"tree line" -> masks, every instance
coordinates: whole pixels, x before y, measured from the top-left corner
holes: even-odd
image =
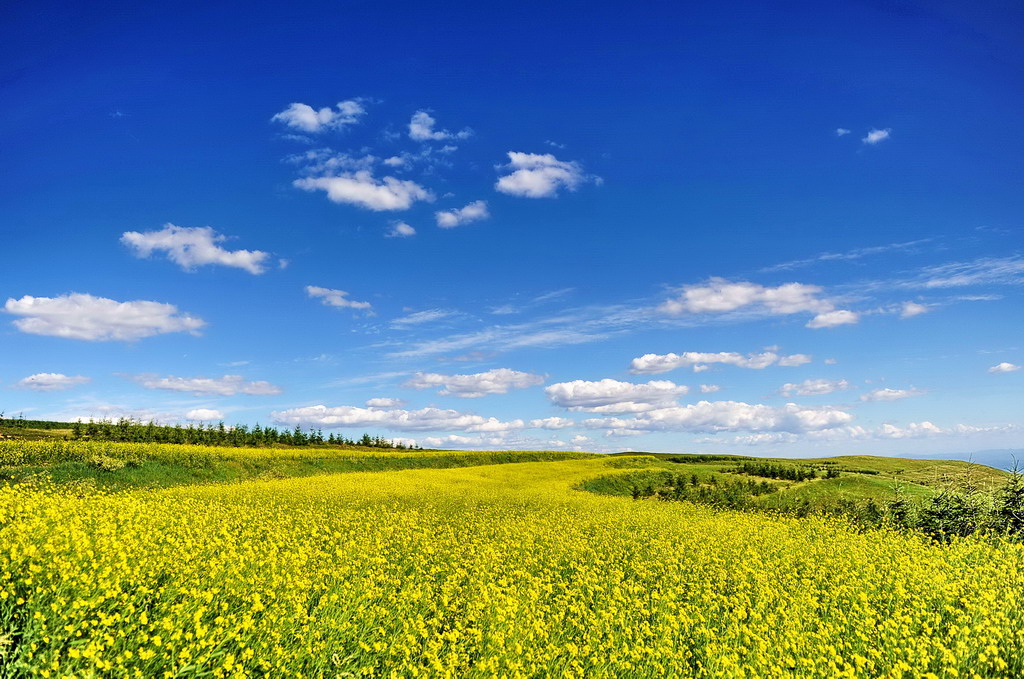
[[[395,441],[364,433],[360,439],[349,438],[341,434],[330,433],[326,438],[320,429],[303,430],[298,424],[291,430],[257,424],[250,428],[245,425],[226,426],[224,422],[215,424],[161,425],[151,421],[146,423],[128,418],[121,418],[116,421],[105,420],[70,423],[71,440],[84,440],[153,443],[163,443],[239,447],[268,447],[277,445],[300,446],[328,446],[351,447],[355,446],[399,450],[422,449],[418,446],[409,446],[400,441]]]

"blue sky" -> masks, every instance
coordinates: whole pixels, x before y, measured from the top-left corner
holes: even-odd
[[[434,447],[692,451],[795,455],[857,453],[908,455],[1018,447],[1022,432],[1024,239],[1022,235],[1024,12],[1010,3],[733,3],[712,6],[446,3],[307,3],[298,8],[226,3],[139,7],[127,4],[24,4],[0,9],[7,35],[2,52],[0,231],[5,245],[0,280],[0,409],[29,418],[115,417],[321,427],[354,436],[366,431]]]

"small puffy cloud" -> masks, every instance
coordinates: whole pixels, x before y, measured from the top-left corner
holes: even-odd
[[[586,174],[579,163],[575,161],[559,161],[553,154],[536,154],[517,152],[508,152],[510,163],[497,167],[501,170],[511,170],[510,174],[500,177],[495,186],[497,191],[510,195],[533,198],[556,197],[561,187],[573,192],[582,184],[588,182],[600,183],[600,178]]]
[[[535,419],[530,421],[529,426],[533,428],[538,428],[552,430],[559,430],[576,426],[577,423],[573,420],[561,417],[547,417],[549,418]]]
[[[382,397],[375,398],[371,398],[365,402],[366,407],[371,408],[395,408],[404,405],[404,403],[401,399]]]
[[[336,110],[329,107],[325,107],[317,110],[306,104],[300,103],[292,103],[284,110],[274,115],[271,120],[277,122],[281,122],[289,127],[307,133],[317,133],[340,128],[357,123],[360,117],[365,114],[365,109],[358,100],[347,100],[337,103]]]
[[[20,299],[8,298],[4,308],[7,313],[23,317],[13,322],[15,326],[24,333],[93,341],[117,340],[130,341],[166,333],[187,332],[196,335],[205,324],[203,320],[180,312],[174,305],[142,300],[122,302],[86,294],[74,293],[53,298],[25,296]]]
[[[306,286],[305,291],[309,297],[315,299],[319,298],[324,305],[340,308],[365,309],[371,308],[371,303],[351,300],[347,298],[349,293],[343,290],[331,289],[315,286]]]
[[[862,140],[863,143],[871,145],[875,145],[889,138],[891,134],[891,128],[887,128],[885,129],[871,129]]]
[[[749,282],[733,282],[720,278],[711,278],[707,283],[684,286],[677,297],[666,301],[658,307],[659,311],[668,315],[677,316],[689,313],[726,313],[748,308],[755,309],[772,314],[791,314],[801,312],[820,313],[830,311],[834,308],[831,303],[819,297],[823,289],[818,286],[795,283],[788,283],[773,288]]]
[[[828,365],[832,365],[837,364],[837,359],[833,358],[828,358],[823,361],[823,362]]]
[[[986,371],[989,373],[1009,373],[1021,370],[1022,366],[1007,362],[1002,362],[991,367]]]
[[[465,224],[486,219],[490,217],[486,201],[481,200],[470,203],[462,208],[445,211],[439,211],[435,213],[437,225],[442,228],[453,228]]]
[[[851,130],[844,128],[840,128],[835,129],[835,133],[837,137],[841,137],[851,133]]]
[[[441,387],[439,394],[467,398],[477,398],[492,394],[504,394],[513,389],[522,389],[541,384],[545,381],[543,376],[503,368],[499,368],[480,373],[448,375],[433,373],[416,373],[404,386],[417,389]]]
[[[734,431],[776,431],[797,433],[829,429],[845,425],[854,419],[848,412],[832,407],[809,408],[790,403],[782,407],[731,401],[701,402],[684,406],[671,406],[638,413],[632,418],[598,418],[584,421],[583,425],[592,429],[604,429],[614,435],[627,435],[652,431],[707,432]]]
[[[860,396],[860,401],[870,402],[883,401],[881,402],[893,401],[919,395],[926,393],[925,391],[915,389],[903,390],[887,388],[880,388],[864,394]]]
[[[404,238],[414,236],[416,233],[415,228],[406,223],[401,221],[396,221],[391,224],[391,228],[385,233],[385,236],[391,238]]]
[[[930,311],[930,307],[913,302],[907,301],[902,304],[900,315],[901,318],[908,318],[923,314]]]
[[[409,137],[416,141],[438,141],[450,139],[465,139],[473,135],[472,129],[466,128],[459,132],[453,133],[446,130],[435,130],[436,120],[426,111],[421,110],[414,113],[408,126]]]
[[[203,421],[215,421],[224,419],[224,415],[220,410],[205,408],[199,408],[188,411],[186,414],[186,420]]]
[[[179,265],[182,269],[191,270],[198,266],[213,264],[243,269],[254,275],[266,272],[266,261],[269,256],[267,252],[246,250],[227,250],[218,245],[225,240],[226,236],[219,234],[210,227],[182,227],[167,223],[160,231],[138,232],[133,231],[125,232],[121,237],[121,243],[133,249],[138,257],[148,257],[154,252],[165,252],[168,259]]]
[[[16,388],[28,389],[35,391],[59,391],[69,389],[81,384],[89,383],[92,378],[81,376],[69,376],[59,373],[39,373],[24,378],[18,381],[15,385]]]
[[[317,426],[327,428],[354,427],[375,427],[403,431],[458,431],[472,433],[491,433],[511,431],[524,428],[525,424],[521,419],[507,422],[448,409],[426,408],[415,410],[372,408],[349,406],[328,407],[324,405],[311,406],[271,412],[272,418],[277,423],[283,425]]]
[[[798,366],[810,361],[810,357],[804,354],[795,354],[787,356],[780,356],[773,352],[769,351],[763,353],[743,355],[735,352],[685,352],[681,354],[670,353],[662,355],[656,354],[646,354],[631,361],[630,372],[634,374],[656,374],[690,366],[694,372],[701,372],[708,369],[709,364],[725,364],[743,368],[759,370],[775,364],[786,366]]]
[[[375,211],[397,211],[409,209],[416,201],[432,202],[435,196],[429,190],[410,180],[401,180],[388,176],[380,180],[376,179],[369,169],[354,172],[347,172],[336,175],[315,177],[306,177],[294,180],[293,185],[307,191],[323,190],[332,202],[349,204]]]
[[[266,381],[246,381],[241,375],[226,375],[217,378],[197,377],[184,377],[170,376],[162,377],[150,374],[135,375],[132,379],[145,388],[192,393],[196,395],[208,395],[231,396],[236,394],[259,395],[273,395],[281,393],[281,388]]]
[[[456,312],[444,309],[431,309],[422,311],[415,312],[391,321],[391,326],[400,329],[432,322],[451,317],[456,315]]]
[[[721,390],[721,385],[705,384],[700,384],[700,393],[713,393],[717,392]]]
[[[859,323],[859,314],[848,310],[835,310],[818,314],[810,321],[806,325],[806,327],[814,329],[838,327],[837,326]]]
[[[785,384],[779,389],[779,393],[787,397],[795,395],[803,396],[828,394],[842,390],[848,390],[855,387],[845,379],[836,380],[820,379],[808,379],[800,383],[789,383]]]
[[[553,404],[570,410],[600,413],[620,413],[639,412],[675,404],[679,396],[688,393],[688,387],[664,380],[656,380],[643,384],[628,383],[606,378],[599,381],[576,380],[551,385],[545,388],[545,393]]]

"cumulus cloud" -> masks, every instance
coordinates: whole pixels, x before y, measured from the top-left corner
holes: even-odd
[[[464,139],[472,136],[473,131],[467,128],[455,133],[444,130],[435,130],[436,120],[426,111],[421,110],[414,113],[408,126],[408,133],[410,138],[416,141],[438,141],[450,139]]]
[[[624,413],[645,411],[676,403],[678,397],[688,392],[688,387],[676,384],[670,381],[656,380],[643,384],[628,383],[606,378],[599,381],[576,380],[551,385],[545,388],[545,393],[553,404],[570,410],[600,413]]]
[[[202,421],[215,421],[224,419],[224,415],[220,410],[205,408],[197,408],[187,412],[185,416],[187,420]]]
[[[853,385],[844,379],[835,380],[821,379],[808,379],[800,383],[786,383],[779,389],[779,393],[787,397],[795,395],[804,396],[829,394],[837,391],[853,389]]]
[[[866,144],[873,145],[877,144],[889,138],[891,134],[891,128],[887,128],[885,129],[871,129],[863,139],[862,137],[862,142]]]
[[[416,373],[404,386],[417,389],[441,387],[439,394],[467,398],[477,398],[492,394],[504,394],[513,389],[522,389],[541,384],[545,381],[543,376],[502,368],[474,374],[445,375],[436,373]]]
[[[422,311],[415,312],[391,321],[391,326],[397,328],[405,328],[409,326],[424,324],[451,317],[456,315],[456,312],[444,309],[431,309]]]
[[[272,417],[275,422],[282,425],[316,426],[326,428],[355,427],[374,427],[404,431],[457,431],[473,433],[510,431],[525,428],[523,420],[504,422],[492,417],[486,418],[482,416],[448,409],[426,408],[415,410],[372,408],[349,406],[328,407],[323,404],[272,412]]]
[[[413,236],[417,233],[413,226],[401,221],[396,221],[391,224],[391,228],[385,233],[385,236],[391,238],[404,238]]]
[[[59,391],[69,389],[81,384],[89,383],[92,378],[81,376],[69,376],[59,373],[38,373],[19,380],[15,385],[18,388],[29,389],[35,391]]]
[[[432,202],[435,198],[431,191],[410,180],[400,180],[394,177],[387,176],[380,180],[376,179],[369,169],[328,176],[299,178],[292,183],[295,187],[308,191],[323,190],[332,202],[349,204],[375,211],[397,211],[409,209],[416,201]]]
[[[838,327],[842,325],[855,324],[859,322],[859,314],[848,310],[835,310],[818,314],[806,324],[806,327],[814,329]]]
[[[836,136],[841,137],[851,133],[851,130],[844,128],[839,127],[835,131]]]
[[[1007,373],[1021,370],[1021,366],[1006,362],[1002,362],[991,367],[986,371],[989,373]]]
[[[305,291],[309,297],[315,299],[319,298],[324,305],[340,308],[365,309],[371,308],[371,303],[351,300],[347,298],[349,293],[343,290],[331,289],[315,286],[306,286]]]
[[[225,240],[226,236],[219,234],[210,227],[181,227],[167,222],[160,231],[139,232],[131,231],[122,234],[121,242],[134,250],[135,254],[140,257],[148,257],[154,252],[165,252],[168,259],[179,265],[183,270],[191,270],[198,266],[214,264],[243,269],[252,274],[257,275],[265,272],[268,253],[254,250],[227,250],[218,245]]]
[[[780,407],[731,401],[701,401],[695,404],[665,407],[639,413],[630,418],[597,418],[583,421],[583,425],[592,429],[604,429],[615,434],[661,431],[700,432],[740,431],[768,431],[803,432],[828,429],[848,424],[854,418],[847,412],[831,406],[812,408],[790,403]]]
[[[903,303],[900,313],[900,318],[908,318],[923,314],[930,311],[931,307],[908,301]]]
[[[788,283],[773,288],[749,282],[733,282],[720,278],[711,278],[707,283],[684,286],[677,297],[666,301],[658,307],[659,311],[668,315],[677,316],[689,313],[726,313],[748,308],[772,314],[790,314],[802,312],[820,313],[830,311],[834,308],[833,304],[819,297],[823,289],[818,286],[795,283]]]
[[[510,161],[507,165],[498,166],[498,170],[511,170],[511,173],[500,177],[495,186],[497,191],[516,196],[533,198],[556,197],[561,187],[573,192],[582,184],[588,182],[601,183],[600,178],[586,174],[579,163],[575,161],[561,161],[551,154],[533,154],[512,151],[507,153]]]
[[[903,390],[887,388],[880,388],[861,395],[860,401],[870,402],[883,401],[881,402],[893,401],[924,394],[926,391],[914,389]]]
[[[401,399],[384,397],[379,397],[375,398],[371,398],[365,402],[366,407],[371,408],[395,408],[404,405],[404,403]]]
[[[259,395],[272,395],[281,393],[281,388],[266,381],[246,381],[241,375],[226,375],[217,378],[195,377],[160,376],[151,374],[134,375],[132,379],[145,388],[183,392],[188,392],[198,395],[208,395],[231,396],[236,394]]]
[[[700,393],[713,393],[717,392],[721,390],[721,385],[705,384],[700,384]]]
[[[439,211],[435,213],[437,225],[442,228],[453,228],[465,224],[486,219],[490,217],[486,201],[481,200],[470,203],[462,208],[445,211]]]
[[[576,422],[570,419],[561,417],[547,417],[549,418],[535,419],[530,421],[529,426],[533,428],[538,428],[552,430],[557,430],[564,429],[576,426]]]
[[[300,103],[292,103],[284,110],[274,115],[271,120],[276,122],[280,122],[291,128],[307,133],[316,133],[343,128],[358,122],[361,116],[365,115],[365,109],[358,100],[345,100],[337,104],[336,110],[329,107],[325,107],[318,110],[306,104]]]
[[[166,333],[188,332],[196,336],[205,323],[202,319],[178,312],[174,305],[142,300],[122,302],[86,294],[74,293],[53,298],[24,296],[20,299],[8,298],[4,308],[7,313],[23,317],[14,321],[14,325],[24,333],[93,341],[123,340],[130,341]]]
[[[761,353],[744,355],[734,352],[685,352],[681,354],[670,353],[662,355],[656,354],[646,354],[631,361],[630,372],[634,374],[656,374],[690,366],[696,373],[707,369],[709,364],[725,364],[750,369],[760,370],[775,364],[783,366],[798,366],[810,361],[811,357],[804,354],[797,354],[782,356],[770,351]]]

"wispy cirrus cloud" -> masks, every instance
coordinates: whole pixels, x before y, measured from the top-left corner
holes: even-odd
[[[250,381],[239,375],[225,375],[221,377],[194,377],[162,376],[147,373],[132,376],[131,379],[145,388],[150,389],[192,393],[198,395],[232,396],[237,394],[254,395],[275,395],[281,393],[281,388],[266,381]]]

